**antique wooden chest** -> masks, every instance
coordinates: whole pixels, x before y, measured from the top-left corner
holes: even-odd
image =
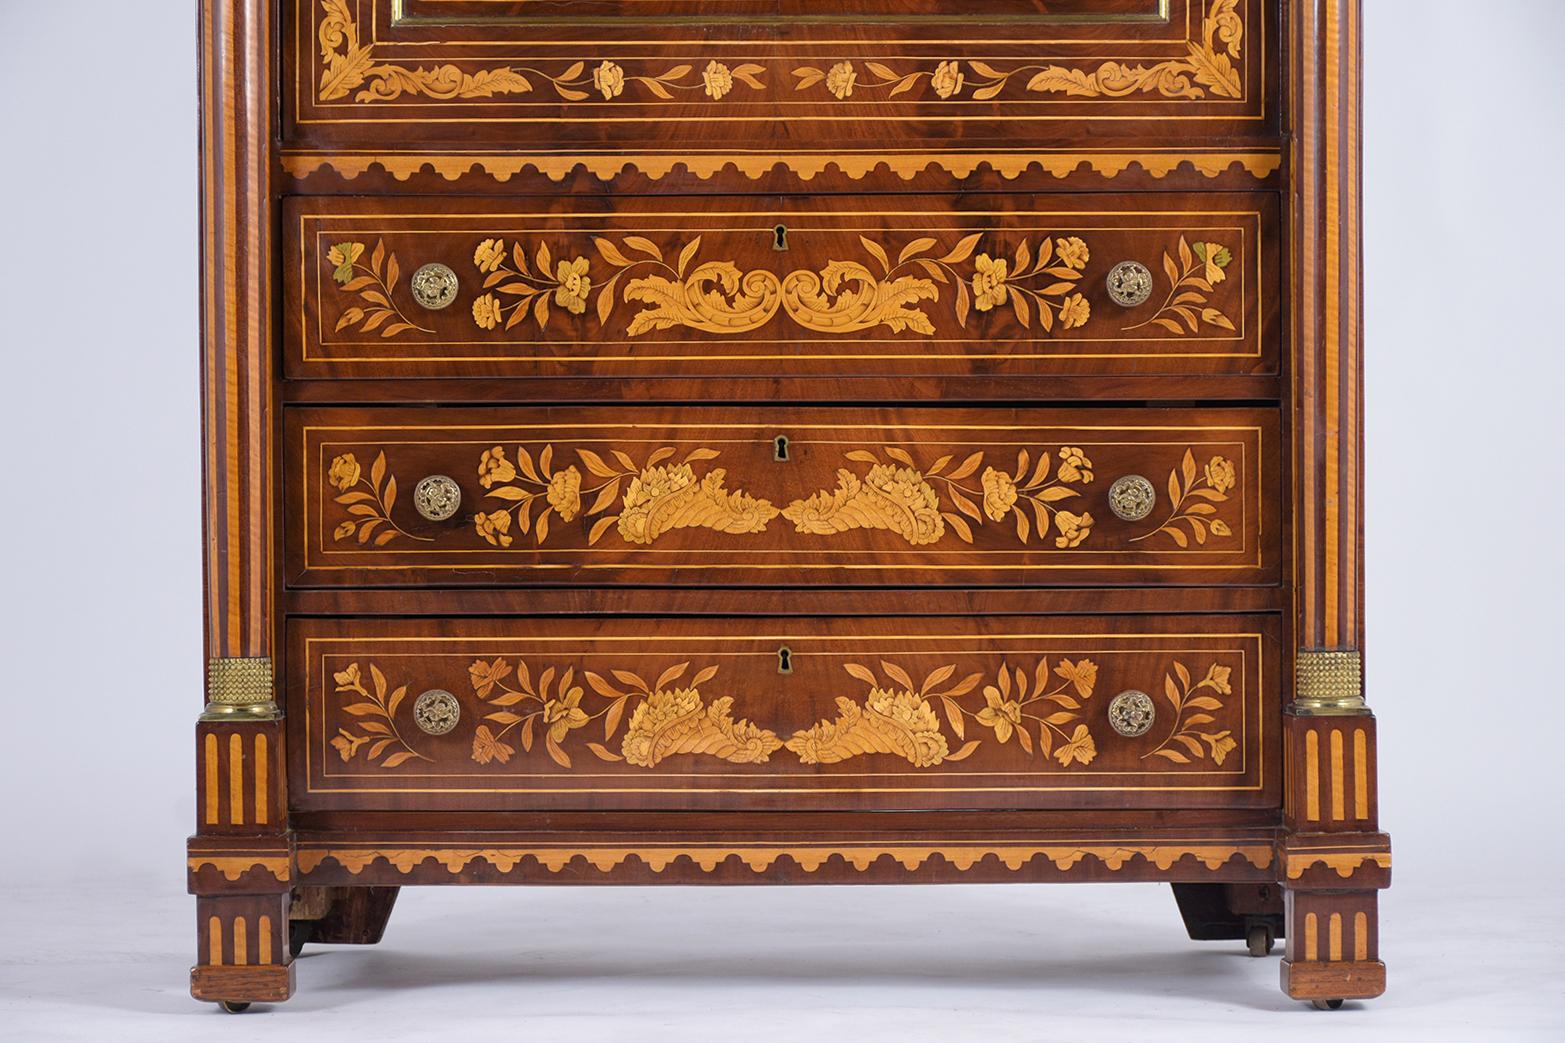
[[[1170,881],[1192,938],[1243,940],[1258,957],[1286,938],[1281,984],[1290,996],[1328,1006],[1383,991],[1375,906],[1391,866],[1376,810],[1375,727],[1362,692],[1358,0],[587,0],[202,0],[206,708],[197,727],[197,831],[187,850],[199,925],[192,994],[232,1008],[289,997],[302,944],[377,941],[403,884]]]

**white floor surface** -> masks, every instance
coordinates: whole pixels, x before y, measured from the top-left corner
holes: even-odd
[[[404,889],[383,944],[373,947],[315,947],[298,961],[298,993],[287,1003],[233,1017],[189,999],[185,986],[193,944],[193,900],[176,894],[10,891],[0,898],[0,1038],[9,1041],[349,1040],[388,1043],[399,1040],[722,1041],[1104,1041],[1325,1038],[1434,1041],[1565,1040],[1565,920],[1555,893],[1500,893],[1473,899],[1397,887],[1383,898],[1383,948],[1392,987],[1383,998],[1327,1014],[1287,1000],[1277,990],[1278,959],[1251,960],[1233,943],[1193,943],[1184,938],[1168,887],[1160,885],[1001,886],[931,887]]]

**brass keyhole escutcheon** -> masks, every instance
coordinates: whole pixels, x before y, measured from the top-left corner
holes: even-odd
[[[775,438],[774,445],[774,460],[780,462],[787,462],[790,458],[789,454],[790,449],[788,436],[780,435]]]
[[[788,647],[784,646],[779,648],[777,653],[778,659],[778,673],[784,675],[793,673],[792,660],[792,652]]]
[[[780,252],[789,250],[788,240],[788,228],[782,224],[777,224],[773,230],[773,249]]]

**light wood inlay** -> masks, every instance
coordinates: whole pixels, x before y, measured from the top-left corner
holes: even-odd
[[[220,803],[219,788],[219,746],[217,736],[213,733],[208,733],[205,737],[203,750],[205,823],[211,825],[218,824]]]
[[[258,961],[260,965],[270,965],[272,961],[272,942],[271,935],[272,925],[271,918],[265,914],[258,918]]]
[[[233,926],[234,942],[233,963],[237,966],[245,966],[248,962],[248,952],[247,923],[244,916],[235,916]]]
[[[1312,730],[1305,733],[1306,819],[1310,821],[1320,821],[1319,767],[1320,758],[1318,733]]]
[[[1368,938],[1369,930],[1368,917],[1362,910],[1354,915],[1354,961],[1363,962],[1368,959]]]
[[[244,800],[243,743],[242,736],[236,732],[230,735],[229,750],[229,777],[230,825],[242,825],[245,820],[243,804]]]
[[[209,950],[208,961],[211,966],[223,966],[223,947],[222,927],[220,918],[212,915],[208,920],[208,946]]]
[[[1354,729],[1354,774],[1355,818],[1361,821],[1369,819],[1367,734],[1364,729]]]
[[[1315,961],[1319,959],[1318,929],[1318,918],[1316,913],[1307,913],[1305,917],[1304,938],[1304,957],[1306,961]]]
[[[1335,912],[1330,915],[1328,929],[1329,946],[1328,950],[1330,961],[1341,961],[1343,949],[1342,929],[1343,925],[1341,914]]]
[[[258,733],[255,737],[254,789],[255,793],[255,820],[257,824],[264,824],[269,821],[268,792],[268,739],[265,733]]]
[[[1343,735],[1339,729],[1333,729],[1330,734],[1331,782],[1331,807],[1333,820],[1342,821],[1346,818],[1345,805],[1345,785]]]

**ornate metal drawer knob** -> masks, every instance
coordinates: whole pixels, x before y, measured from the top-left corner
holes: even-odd
[[[1127,690],[1120,693],[1111,701],[1108,712],[1109,722],[1115,732],[1124,738],[1137,738],[1148,732],[1154,723],[1156,713],[1154,701],[1147,693],[1137,690]]]
[[[457,298],[459,287],[459,280],[455,271],[442,263],[430,263],[420,268],[411,276],[411,291],[417,303],[427,310],[438,311],[450,306]]]
[[[1110,487],[1108,496],[1110,509],[1117,518],[1129,522],[1142,521],[1150,515],[1156,502],[1156,494],[1153,484],[1146,478],[1139,475],[1126,475],[1116,480]]]
[[[456,481],[446,475],[431,475],[421,480],[414,489],[413,499],[415,508],[422,517],[433,522],[447,521],[456,514],[461,504],[461,491]]]
[[[460,704],[453,694],[444,690],[436,689],[427,691],[420,695],[414,704],[413,715],[415,723],[424,733],[434,736],[444,735],[454,730],[460,718]]]
[[[1124,261],[1115,266],[1107,276],[1107,289],[1112,301],[1125,308],[1134,308],[1143,304],[1150,298],[1154,286],[1152,272],[1144,265],[1135,261]]]

